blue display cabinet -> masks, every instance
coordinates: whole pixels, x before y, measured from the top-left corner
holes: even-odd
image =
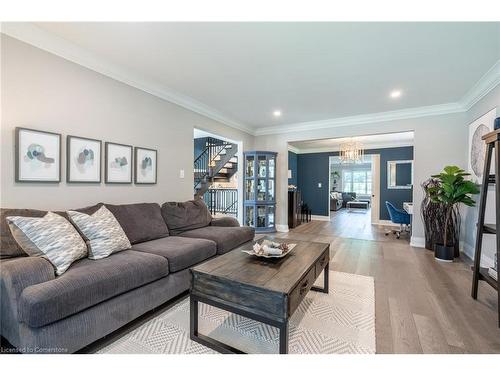
[[[277,153],[273,152],[258,151],[244,152],[244,225],[254,227],[257,233],[270,232],[275,232],[276,192],[276,186],[275,182],[276,172],[276,161]]]

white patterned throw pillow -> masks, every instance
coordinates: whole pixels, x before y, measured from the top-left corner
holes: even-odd
[[[105,206],[101,206],[94,214],[89,215],[75,211],[68,211],[67,213],[73,222],[88,240],[89,248],[89,253],[88,257],[95,260],[107,257],[113,253],[131,248],[130,242],[122,228],[112,213],[105,207]]]
[[[77,231],[70,222],[63,217],[52,212],[48,212],[44,217],[39,218],[33,217],[11,216],[6,218],[9,227],[14,238],[21,248],[30,256],[45,257],[54,267],[57,275],[63,274],[70,266],[74,261],[87,256],[87,246]]]

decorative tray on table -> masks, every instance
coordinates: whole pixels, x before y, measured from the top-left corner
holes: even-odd
[[[282,258],[291,253],[296,244],[282,243],[275,242],[267,240],[265,240],[260,243],[255,243],[252,250],[242,250],[242,252],[259,257],[266,258]]]

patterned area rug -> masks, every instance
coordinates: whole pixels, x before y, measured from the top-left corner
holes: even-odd
[[[310,291],[290,320],[289,327],[289,354],[352,354],[357,353],[370,354],[376,352],[375,331],[375,302],[374,279],[369,277],[330,271],[330,294]],[[167,311],[144,324],[98,352],[99,353],[123,353],[206,354],[216,352],[189,339],[189,301],[187,297]],[[279,334],[276,328],[200,303],[199,312],[199,332],[249,353],[278,353]],[[317,283],[324,278],[320,274]]]

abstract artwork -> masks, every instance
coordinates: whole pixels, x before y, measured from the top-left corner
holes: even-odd
[[[67,136],[67,182],[74,183],[101,183],[101,146],[102,142],[99,140],[92,139],[73,136]]]
[[[477,183],[481,183],[484,171],[486,145],[481,136],[493,131],[495,116],[496,118],[496,107],[490,111],[474,121],[469,126],[469,147],[468,170],[471,175],[472,180]],[[492,174],[494,170],[494,161],[492,161],[491,172]]]
[[[128,184],[132,183],[132,146],[108,142],[105,142],[105,183],[115,183]]]
[[[16,128],[16,156],[15,160],[16,182],[60,182],[61,150],[61,135],[56,133],[46,132],[32,129],[20,128]]]
[[[135,184],[157,184],[157,150],[135,147]]]

